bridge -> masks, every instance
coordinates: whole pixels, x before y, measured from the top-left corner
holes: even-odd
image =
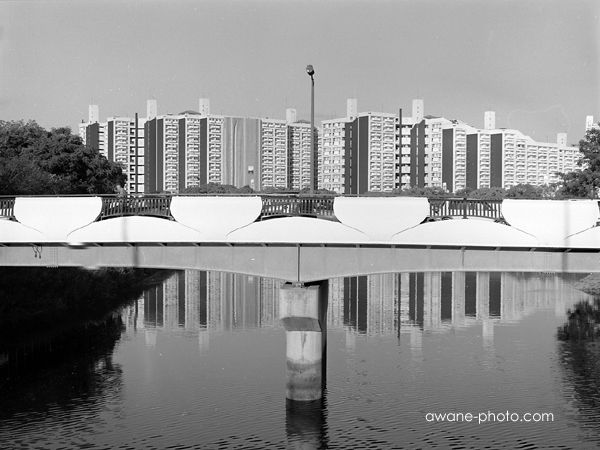
[[[120,196],[0,197],[0,266],[133,266],[226,271],[275,278],[293,282],[308,282],[336,277],[410,271],[505,271],[600,272],[600,235],[598,202],[593,200],[502,200],[432,199],[413,197],[364,197],[284,195],[198,196]]]
[[[124,266],[225,271],[287,280],[280,291],[279,306],[280,317],[286,331],[286,395],[288,399],[305,401],[322,398],[327,333],[326,320],[329,278],[395,272],[450,271],[600,272],[600,235],[598,202],[591,200],[555,201],[531,200],[512,200],[496,201],[402,197],[260,196],[175,196],[113,197],[30,197],[0,198],[0,266]]]

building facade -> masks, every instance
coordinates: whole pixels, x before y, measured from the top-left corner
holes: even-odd
[[[443,126],[442,153],[442,186],[453,193],[464,188],[476,189],[494,187],[509,188],[518,184],[544,185],[559,181],[558,172],[567,172],[575,170],[579,151],[578,148],[555,143],[540,143],[516,130],[502,129],[479,130],[464,124],[453,124]]]
[[[310,174],[311,142],[311,129],[309,121],[297,120],[297,114],[295,109],[289,107],[286,111],[286,119],[260,119],[260,161],[261,189],[268,188],[284,188],[292,190],[300,190],[309,187]],[[315,126],[315,144],[313,148],[314,166],[314,186],[318,187],[320,157],[319,148],[319,131]]]
[[[389,113],[373,112],[357,113],[357,99],[348,99],[347,117],[322,121],[322,134],[320,151],[322,163],[319,174],[321,187],[341,194],[362,194],[368,192],[387,192],[410,185],[412,118],[403,118],[401,109],[398,115]]]
[[[261,182],[260,187],[262,189],[269,187],[273,187],[284,188],[288,186],[288,170],[289,164],[288,149],[288,137],[287,122],[283,120],[268,119],[261,121],[260,163]]]
[[[540,143],[516,130],[495,128],[495,112],[487,111],[484,117],[484,129],[478,129],[457,120],[428,116],[412,126],[410,141],[410,185],[421,187],[441,187],[453,193],[466,188],[473,189],[496,187],[509,188],[518,184],[544,185],[558,181],[557,172],[567,172],[575,170],[579,151],[577,147],[568,146],[566,133],[558,133],[556,143]],[[406,160],[406,154],[402,153],[402,159]]]
[[[286,109],[286,119],[247,118],[211,114],[209,99],[199,99],[199,111],[185,111],[179,114],[157,115],[156,99],[147,101],[147,118],[112,117],[100,124],[97,105],[90,105],[88,122],[79,125],[80,135],[86,144],[97,148],[110,160],[120,163],[127,177],[127,191],[133,193],[178,192],[185,188],[210,183],[225,184],[261,190],[272,188],[299,190],[309,187],[311,155],[314,162],[314,186],[341,194],[363,194],[367,192],[385,192],[412,187],[438,187],[453,192],[468,188],[510,187],[520,183],[541,185],[559,181],[555,173],[575,170],[579,153],[577,147],[568,146],[566,133],[558,133],[556,143],[540,143],[516,130],[497,128],[494,111],[485,111],[484,127],[480,129],[459,121],[424,114],[423,99],[413,100],[411,117],[403,117],[401,108],[397,114],[378,112],[358,112],[356,99],[348,99],[346,117],[322,121],[322,129],[315,128],[316,139],[312,148],[310,122],[298,120],[295,108]],[[588,129],[593,126],[593,116],[588,116],[585,123]]]
[[[125,190],[132,193],[145,193],[145,169],[144,165],[145,153],[145,125],[146,119],[140,119],[136,113],[135,118],[125,117],[109,117],[105,123],[98,122],[98,105],[90,105],[89,122],[79,124],[79,133],[82,140],[87,146],[95,148],[110,161],[120,163],[126,178]]]

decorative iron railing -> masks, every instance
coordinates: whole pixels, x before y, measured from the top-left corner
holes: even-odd
[[[15,197],[4,197],[0,199],[0,219],[16,220],[14,214]]]
[[[261,194],[262,207],[260,216],[258,220],[262,220],[276,217],[297,216],[310,217],[335,220],[333,205],[335,195],[318,195],[312,196],[293,194],[282,195],[278,194]],[[458,198],[429,198],[429,214],[424,221],[433,221],[457,218],[483,218],[506,224],[502,211],[502,199],[495,200]],[[174,220],[170,208],[172,195],[138,195],[121,197],[117,196],[103,196],[101,212],[98,216],[98,221],[116,217],[131,216],[149,216]],[[14,212],[15,197],[11,196],[0,197],[0,219],[16,220]]]
[[[171,196],[159,196],[145,195],[143,196],[111,197],[102,197],[102,209],[97,219],[98,221],[116,217],[133,216],[147,216],[163,218],[170,220],[174,220],[170,212]]]
[[[461,199],[445,198],[435,199],[430,197],[429,202],[430,207],[429,220],[442,220],[460,217],[464,219],[471,217],[484,218],[505,223],[502,213],[502,200],[469,199],[465,198]]]
[[[268,196],[262,196],[262,207],[260,220],[273,217],[292,216],[298,216],[334,219],[333,203],[335,196],[315,196],[311,197],[305,196]]]

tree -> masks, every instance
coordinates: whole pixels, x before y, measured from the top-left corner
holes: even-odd
[[[180,193],[185,194],[224,194],[253,193],[252,189],[248,186],[245,186],[241,188],[238,188],[232,185],[223,185],[216,183],[210,182],[212,183],[202,184],[198,186],[188,187],[181,190],[180,189]]]
[[[474,189],[470,187],[466,187],[461,189],[460,189],[455,192],[454,191],[454,196],[457,197],[461,197],[466,198],[470,197],[471,193],[475,190]]]
[[[568,197],[596,198],[598,190],[600,187],[600,122],[598,126],[587,130],[585,137],[579,143],[580,158],[577,164],[580,168],[572,172],[564,173],[556,173],[561,179],[557,193],[559,196]]]
[[[498,200],[502,199],[506,197],[507,193],[505,189],[501,187],[491,187],[489,188],[481,188],[474,190],[469,194],[469,198],[477,199],[494,200]]]
[[[318,189],[314,189],[314,194],[317,195],[337,195],[336,191],[332,191],[327,189],[320,189],[316,188]],[[310,189],[307,187],[300,190],[300,194],[309,194]]]
[[[49,173],[41,169],[37,163],[27,154],[19,154],[9,158],[4,158],[0,156],[0,195],[34,195],[42,193],[49,194],[54,194],[56,185],[55,181]]]
[[[34,121],[29,121],[26,123],[22,121],[4,121],[0,120],[0,155],[4,158],[9,158],[17,156],[24,150],[31,148],[39,141],[45,137],[46,131]]]
[[[543,188],[538,186],[534,186],[528,183],[524,184],[521,183],[510,187],[506,192],[506,198],[516,198],[539,199],[543,198]]]
[[[72,134],[69,127],[53,128],[48,132],[35,122],[14,121],[12,122],[0,121],[0,195],[86,194],[111,194],[116,192],[117,186],[124,186],[125,178],[121,165],[109,161],[95,149],[84,146],[80,138]]]
[[[449,197],[450,193],[446,190],[440,187],[422,187],[413,186],[403,189],[396,189],[391,192],[395,195],[404,196],[413,196],[433,198],[438,198]]]

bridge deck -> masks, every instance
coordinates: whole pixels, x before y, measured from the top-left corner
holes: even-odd
[[[499,271],[518,272],[560,272],[581,273],[600,272],[600,251],[596,249],[524,248],[503,248],[431,246],[341,245],[321,245],[301,244],[297,245],[239,244],[191,244],[187,243],[143,244],[106,243],[101,245],[77,246],[37,244],[33,245],[17,244],[0,246],[0,266],[72,267],[77,266],[90,268],[107,267],[137,267],[206,270],[240,273],[297,282],[305,282],[338,277],[375,274],[379,273],[461,271],[495,272]]]

